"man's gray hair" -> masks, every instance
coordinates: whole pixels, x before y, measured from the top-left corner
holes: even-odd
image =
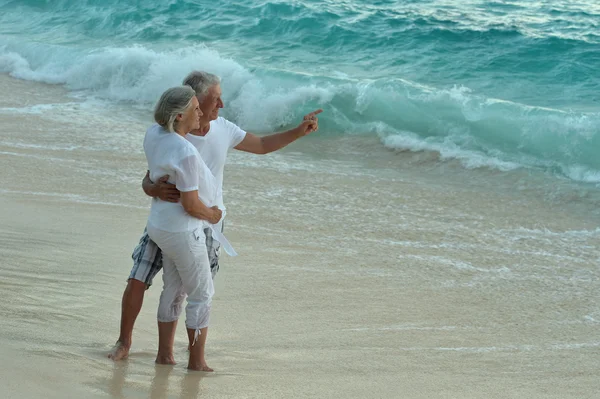
[[[193,71],[184,79],[183,84],[191,87],[195,91],[197,98],[201,101],[208,92],[209,89],[214,86],[220,84],[221,80],[218,76],[207,72],[201,71]]]
[[[193,98],[196,94],[194,90],[188,86],[178,86],[166,90],[161,96],[155,107],[154,114],[155,121],[164,128],[170,132],[176,132],[178,122],[176,118],[178,114],[182,114],[190,107]]]

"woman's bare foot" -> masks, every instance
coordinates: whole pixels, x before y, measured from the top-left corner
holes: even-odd
[[[164,354],[158,353],[155,362],[156,364],[171,365],[175,365],[176,363],[173,354],[171,353]]]
[[[201,362],[198,364],[194,364],[190,362],[189,364],[188,362],[188,369],[191,370],[198,371],[213,372],[214,370],[208,366],[206,362]]]
[[[108,358],[109,358],[115,361],[126,359],[128,356],[130,348],[130,344],[127,344],[121,341],[117,341],[116,343],[108,354]]]

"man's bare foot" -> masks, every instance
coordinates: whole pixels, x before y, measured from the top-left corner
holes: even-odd
[[[188,363],[188,369],[191,370],[198,371],[213,372],[214,370],[208,366],[205,362],[203,362],[199,364],[194,364]]]
[[[175,365],[176,363],[174,359],[174,357],[172,353],[168,354],[164,354],[158,353],[155,362],[156,364],[171,365]]]
[[[108,358],[112,359],[114,361],[118,361],[127,358],[129,353],[130,347],[130,343],[129,345],[121,341],[117,341],[116,343],[108,354]]]

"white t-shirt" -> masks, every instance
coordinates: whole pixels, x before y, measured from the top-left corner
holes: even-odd
[[[216,202],[220,209],[225,210],[222,193],[223,187],[223,176],[224,168],[228,151],[238,145],[246,137],[246,132],[234,124],[221,117],[215,120],[210,122],[210,129],[205,136],[199,136],[191,134],[186,134],[186,139],[196,147],[201,157],[208,167],[216,179],[218,194]]]
[[[218,186],[214,176],[203,160],[194,146],[188,141],[178,134],[167,131],[157,123],[148,128],[144,140],[144,148],[151,180],[155,181],[165,175],[169,175],[169,183],[175,184],[179,191],[184,192],[198,190],[199,199],[208,207],[216,205],[217,198],[221,195],[218,190]],[[176,203],[163,201],[153,197],[148,223],[158,229],[173,232],[191,231],[195,229],[208,227],[208,222],[201,220],[190,215],[185,211],[180,201]]]

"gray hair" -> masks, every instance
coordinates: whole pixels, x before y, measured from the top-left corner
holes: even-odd
[[[184,79],[183,84],[191,87],[195,92],[198,100],[202,100],[207,93],[210,88],[216,85],[220,84],[221,80],[218,76],[207,72],[201,71],[193,71]]]
[[[154,114],[154,118],[156,122],[170,132],[175,132],[177,127],[178,122],[176,119],[177,115],[185,112],[190,107],[193,98],[196,94],[195,91],[188,86],[179,86],[177,87],[170,88],[163,93],[155,107]]]

